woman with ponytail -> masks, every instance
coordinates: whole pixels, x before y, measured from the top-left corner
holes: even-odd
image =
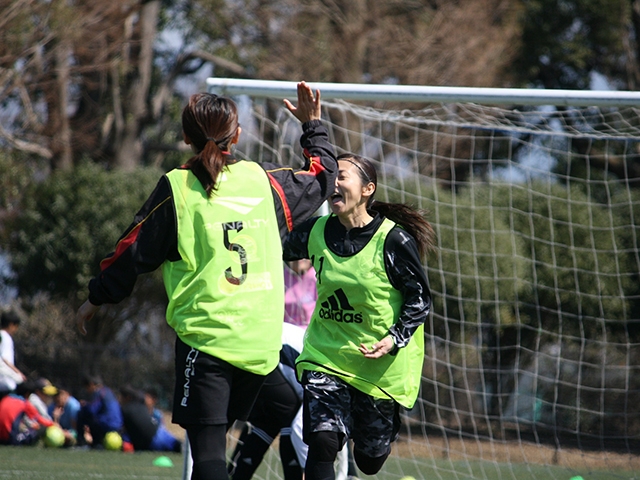
[[[419,391],[424,353],[423,325],[431,308],[430,292],[422,261],[434,244],[434,232],[421,213],[405,205],[374,201],[377,184],[376,171],[369,160],[353,154],[338,155],[338,174],[333,195],[329,199],[332,214],[308,220],[291,232],[284,246],[284,260],[310,258],[316,271],[317,303],[305,336],[303,351],[296,362],[298,376],[304,388],[303,408],[304,438],[309,447],[305,471],[305,480],[331,480],[335,478],[333,461],[349,437],[354,440],[354,458],[361,471],[368,475],[377,474],[389,455],[400,426],[399,408],[412,409]]]
[[[298,106],[285,99],[286,108],[303,123],[301,141],[305,156],[305,166],[301,169],[237,159],[232,151],[241,134],[236,104],[230,99],[207,93],[194,94],[181,114],[184,142],[191,146],[194,154],[184,165],[163,175],[155,189],[111,254],[101,262],[101,272],[89,283],[89,298],[78,310],[76,321],[81,333],[102,304],[119,302],[131,293],[138,275],[161,267],[168,298],[166,320],[176,333],[175,360],[176,381],[173,404],[173,421],[186,429],[193,459],[192,479],[228,480],[225,454],[227,429],[237,420],[246,420],[265,377],[278,366],[284,310],[284,286],[281,242],[290,230],[313,214],[333,191],[338,170],[334,150],[321,123],[320,93],[302,82],[297,87]]]

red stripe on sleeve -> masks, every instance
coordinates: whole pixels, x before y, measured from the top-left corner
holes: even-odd
[[[304,154],[310,161],[309,169],[306,171],[300,171],[295,174],[311,175],[316,176],[321,172],[325,170],[325,168],[321,162],[321,157],[317,156],[312,156],[305,148]]]
[[[134,244],[137,238],[143,222],[141,222],[128,233],[126,237],[119,241],[116,247],[115,251],[113,255],[102,260],[100,264],[101,271],[103,271],[111,265],[133,244]]]
[[[272,186],[280,198],[284,213],[288,231],[291,231],[293,227],[292,217],[289,205],[286,197],[282,187],[271,174],[272,173],[267,172],[270,182]]]

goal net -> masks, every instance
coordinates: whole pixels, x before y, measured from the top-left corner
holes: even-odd
[[[425,261],[434,305],[425,330],[426,349],[421,392],[415,408],[404,414],[401,435],[378,478],[525,480],[640,479],[640,121],[636,104],[576,101],[529,100],[516,105],[509,99],[484,104],[451,98],[443,102],[397,102],[397,97],[356,100],[326,99],[322,84],[315,84],[323,93],[323,118],[338,153],[353,152],[373,160],[379,172],[379,200],[403,202],[425,210],[437,234],[437,250]],[[299,143],[300,125],[282,105],[281,99],[261,96],[241,96],[243,139],[238,152],[253,160],[299,165],[301,154]],[[276,452],[257,476],[281,478]],[[295,100],[295,89],[286,97]]]

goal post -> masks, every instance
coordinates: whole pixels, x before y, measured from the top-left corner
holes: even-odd
[[[425,355],[421,393],[415,408],[403,416],[404,425],[391,456],[376,479],[397,480],[408,475],[419,479],[548,480],[640,479],[640,92],[547,90],[308,83],[323,94],[323,121],[338,152],[353,152],[371,159],[379,172],[378,199],[403,202],[425,210],[437,234],[437,250],[425,260],[434,306],[425,329]],[[237,98],[240,107],[243,132],[237,153],[254,161],[301,165],[300,124],[282,104],[282,97],[295,101],[296,82],[209,78],[206,87],[212,92]],[[277,452],[271,452],[264,476],[282,478]]]
[[[554,105],[577,106],[640,106],[640,92],[622,91],[563,90],[464,87],[337,83],[308,82],[312,89],[320,89],[323,98],[328,99],[429,103],[434,102],[470,102],[488,105]],[[297,82],[286,81],[240,79],[211,77],[206,80],[207,87],[210,92],[228,96],[246,95],[252,97],[281,98],[290,98],[296,94]]]

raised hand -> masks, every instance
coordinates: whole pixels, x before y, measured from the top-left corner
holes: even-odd
[[[290,112],[303,123],[312,120],[319,120],[321,117],[320,91],[316,90],[315,95],[311,88],[303,81],[297,84],[297,90],[298,104],[296,108],[288,99],[284,99],[284,103]]]

